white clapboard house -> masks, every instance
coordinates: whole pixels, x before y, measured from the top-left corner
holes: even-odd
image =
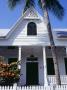
[[[50,43],[48,34],[46,25],[46,21],[45,19],[45,24],[43,18],[34,8],[30,8],[32,9],[29,9],[23,14],[21,16],[15,24],[11,28],[6,30],[7,29],[0,29],[0,56],[2,56],[6,58],[5,62],[8,63],[18,60],[20,61],[21,59],[20,73],[20,77],[19,84],[23,86],[33,85],[37,85],[41,86],[48,85],[56,84],[56,80],[55,76],[53,60],[51,52]],[[52,29],[52,33],[53,33],[54,40],[57,50],[57,54],[59,66],[59,68],[61,79],[61,83],[66,85],[67,83],[67,56],[66,52],[67,42],[67,29]]]

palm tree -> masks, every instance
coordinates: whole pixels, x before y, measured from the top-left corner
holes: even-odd
[[[64,10],[62,6],[61,5],[58,0],[38,0],[39,5],[41,8],[43,12],[43,17],[45,21],[46,18],[46,23],[49,36],[50,43],[51,47],[52,54],[54,63],[54,66],[56,78],[56,83],[57,85],[61,85],[61,83],[59,71],[57,57],[56,52],[56,48],[53,37],[51,27],[50,21],[48,13],[48,9],[49,10],[54,13],[55,16],[57,16],[57,18],[61,20],[63,18],[64,14]],[[24,11],[28,8],[32,6],[34,7],[35,4],[34,0],[26,0],[26,4],[24,10]],[[20,1],[22,0],[9,0],[9,6],[12,8]]]

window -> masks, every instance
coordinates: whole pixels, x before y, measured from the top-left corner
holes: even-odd
[[[55,75],[54,66],[53,59],[51,58],[47,58],[47,74],[50,75]]]
[[[15,62],[19,59],[15,58],[9,58],[8,60],[8,64],[13,63],[11,62]]]
[[[28,22],[27,31],[27,35],[37,35],[37,31],[36,28],[37,30],[36,25],[34,22],[30,22],[29,24]]]
[[[15,49],[17,47],[13,46],[8,46],[8,49]]]
[[[64,58],[65,66],[66,76],[67,74],[67,58]]]

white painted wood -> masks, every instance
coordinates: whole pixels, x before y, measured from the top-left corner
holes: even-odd
[[[55,85],[57,86],[53,85],[55,86],[46,86],[48,87],[44,86],[21,86],[23,87],[19,86],[21,87],[15,86],[17,87],[13,86],[14,87],[8,86],[0,86],[0,90],[67,90],[67,85],[60,85],[62,86]]]
[[[44,71],[44,85],[48,85],[47,76],[47,71],[46,58],[46,47],[43,47],[43,59]]]
[[[11,32],[11,36],[10,34],[8,39],[0,39],[0,46],[4,46],[11,45],[20,46],[21,44],[21,46],[25,45],[29,45],[27,46],[32,45],[43,45],[41,44],[45,45],[43,43],[47,44],[45,43],[49,42],[48,38],[47,37],[47,31],[46,24],[45,26],[43,22],[40,18],[40,20],[35,20],[37,19],[33,20],[32,19],[30,20],[21,20],[21,21],[18,26],[14,26],[16,27],[11,29],[13,29],[13,32]],[[36,23],[37,27],[37,35],[35,36],[31,35],[33,36],[27,36],[27,25],[29,22],[33,22]],[[21,17],[21,19],[22,19],[22,18]],[[18,20],[18,22],[19,22],[19,21]]]
[[[23,47],[22,52],[21,58],[22,56],[21,64],[22,68],[21,73],[21,81],[22,85],[25,85],[26,83],[26,67],[27,57],[28,57],[32,54],[34,54],[35,57],[38,57],[38,70],[39,74],[38,72],[39,78],[39,85],[44,85],[44,74],[43,70],[44,72],[43,63],[43,47],[33,46],[35,47],[31,46],[25,46],[27,47],[23,46],[22,49]],[[62,79],[63,84],[65,81],[65,85],[67,81],[66,76],[63,76],[67,73],[65,73],[65,68],[64,57],[66,57],[67,57],[67,56],[65,56],[65,48],[63,47],[57,47],[57,52],[59,65],[60,75],[63,75]],[[18,53],[19,48],[18,47],[14,49],[9,49],[6,47],[0,47],[0,55],[5,57],[6,58],[5,61],[6,62],[8,63],[8,58],[18,58],[19,51]],[[51,51],[50,49],[46,48],[46,58],[52,58]],[[52,85],[55,81],[54,75],[53,77],[51,76],[48,81],[48,84],[50,84],[50,81]]]
[[[21,57],[22,53],[21,55],[22,47],[20,45],[18,48],[18,61],[21,62]],[[21,67],[21,65],[18,65],[19,70]]]
[[[23,13],[22,17],[23,15],[23,19],[40,19],[40,17],[43,17],[32,7],[30,8],[28,8],[25,13]]]
[[[44,80],[43,67],[43,53],[42,55],[43,51],[42,47],[35,47],[29,46],[31,47],[22,47],[23,49],[22,50],[22,54],[21,67],[22,67],[21,71],[20,75],[21,73],[20,80],[20,85],[25,85],[26,83],[26,64],[28,61],[27,62],[27,57],[30,57],[31,53],[32,54],[39,59],[37,60],[39,61],[35,61],[38,62],[38,73],[39,81],[39,85],[43,85],[44,84]]]
[[[66,48],[66,57],[67,55],[67,46]]]
[[[31,46],[29,45],[34,46],[49,46],[50,45],[49,38],[47,30],[46,23],[44,23],[43,18],[40,14],[39,16],[39,13],[36,13],[38,12],[33,9],[31,12],[28,8],[26,15],[25,13],[25,17],[24,15],[20,17],[18,21],[17,21],[15,25],[12,26],[9,32],[10,33],[6,33],[2,32],[4,33],[1,32],[0,36],[2,35],[3,37],[2,38],[0,37],[0,46],[12,46],[10,45],[15,46],[21,46],[19,45],[24,46]],[[52,29],[53,36],[55,44],[55,46],[67,46],[67,37],[66,39],[64,38],[60,39],[62,38],[58,38],[57,33],[59,31],[66,31],[67,33],[67,29]],[[36,23],[37,27],[37,35],[35,36],[27,36],[27,26],[29,22],[33,22]],[[23,18],[26,17],[26,19]]]
[[[48,84],[51,85],[56,84],[56,79],[55,75],[48,75]],[[60,75],[61,81],[62,86],[63,85],[67,85],[67,76],[65,75]]]
[[[47,29],[46,24],[45,25],[42,19],[38,20],[34,19],[36,20],[29,19],[31,20],[22,20],[22,17],[21,19],[20,17],[21,21],[19,19],[18,23],[20,24],[13,26],[12,30],[11,28],[12,31],[10,35],[7,35],[10,37],[8,39],[2,38],[4,39],[0,39],[0,46],[6,46],[11,45],[18,46],[22,45],[20,46],[30,46],[28,45],[37,46],[45,46],[43,45],[48,46],[50,45]],[[57,31],[61,31],[63,29],[54,29],[56,30],[53,29],[52,31],[54,39],[55,45],[58,46],[67,46],[67,39],[60,39],[58,38],[56,33]],[[37,36],[27,36],[27,24],[30,22],[35,22],[37,26]],[[63,31],[65,30],[64,28]],[[67,32],[67,29],[66,30]]]

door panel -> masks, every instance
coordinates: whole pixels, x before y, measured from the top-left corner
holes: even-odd
[[[26,84],[29,85],[38,85],[38,63],[36,62],[27,62],[26,65]]]

